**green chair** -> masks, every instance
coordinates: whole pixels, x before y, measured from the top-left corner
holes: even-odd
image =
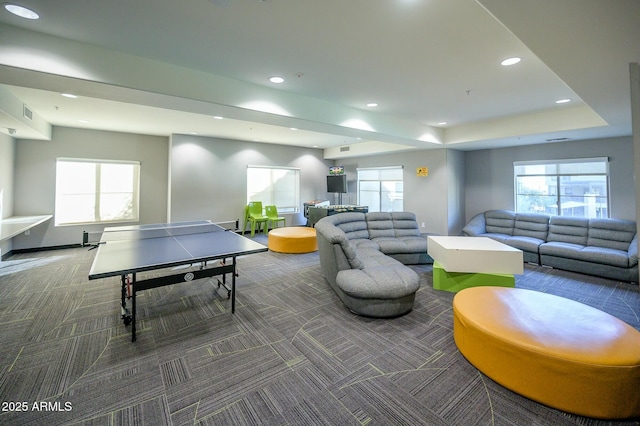
[[[286,226],[286,218],[278,216],[277,206],[273,205],[265,206],[265,214],[268,219],[267,224],[267,229],[269,229],[269,223],[270,221],[273,229],[275,223],[275,228],[279,222],[283,222],[283,226],[287,227]]]
[[[251,225],[251,236],[253,236],[257,227],[259,233],[262,226],[263,232],[267,226],[268,218],[262,214],[262,203],[258,201],[256,202],[250,202],[247,208],[247,219]]]

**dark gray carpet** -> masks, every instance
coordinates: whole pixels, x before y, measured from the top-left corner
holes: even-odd
[[[639,422],[603,422],[562,413],[512,393],[483,376],[460,355],[452,339],[451,294],[431,289],[431,266],[414,267],[423,279],[414,310],[406,316],[389,320],[366,319],[347,312],[320,274],[317,254],[288,255],[269,252],[240,258],[236,314],[230,314],[230,302],[211,280],[201,280],[138,293],[138,341],[131,344],[129,331],[119,317],[119,279],[86,280],[95,251],[78,248],[17,255],[9,259],[14,263],[0,272],[0,425],[98,424],[103,425],[252,425],[578,425],[635,424]],[[528,265],[523,276],[517,276],[517,286],[561,295],[605,310],[640,330],[640,296],[638,286]]]

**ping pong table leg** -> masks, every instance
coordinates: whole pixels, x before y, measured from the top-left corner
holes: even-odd
[[[236,269],[237,267],[236,256],[232,256],[232,265],[233,269],[232,274],[232,280],[231,295],[232,313],[236,312],[235,311],[235,299],[236,277]]]
[[[122,275],[121,278],[121,317],[123,320],[125,326],[130,324],[131,317],[127,308],[126,300],[127,298],[127,287],[129,283],[126,275]]]
[[[131,283],[132,289],[131,293],[132,303],[131,320],[132,328],[132,342],[136,342],[136,284],[136,273],[132,273],[132,279]]]

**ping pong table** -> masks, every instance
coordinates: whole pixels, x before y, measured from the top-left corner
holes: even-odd
[[[116,276],[121,276],[121,313],[124,324],[132,326],[132,341],[136,341],[136,292],[199,279],[222,275],[222,283],[218,278],[218,287],[224,286],[231,301],[231,312],[235,313],[235,291],[237,271],[237,257],[267,251],[267,247],[209,221],[193,221],[161,224],[109,227],[105,228],[101,238],[97,245],[97,251],[88,278],[92,280]],[[137,280],[137,273],[155,270],[175,267],[170,274]],[[196,269],[190,267],[188,271],[174,272],[184,265],[196,265]],[[231,274],[231,287],[226,286],[226,274]],[[127,299],[131,299],[131,310],[127,306]],[[226,263],[230,257],[232,263]]]

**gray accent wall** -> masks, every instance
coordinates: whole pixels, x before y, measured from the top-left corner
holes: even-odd
[[[463,185],[465,173],[464,168],[465,160],[463,152],[449,150],[445,148],[394,153],[383,155],[363,157],[356,157],[335,161],[336,165],[344,165],[348,176],[349,186],[349,193],[347,197],[350,203],[357,203],[357,189],[355,184],[357,168],[393,166],[403,166],[404,191],[403,210],[415,213],[421,232],[449,235],[458,234],[464,225],[464,194]],[[418,167],[428,167],[428,176],[417,176]]]
[[[633,142],[631,137],[562,142],[518,147],[474,151],[466,152],[466,175],[465,180],[466,204],[466,215],[467,221],[476,214],[489,209],[504,209],[511,210],[515,209],[513,163],[517,161],[546,160],[603,157],[608,157],[610,162],[610,217],[636,221]]]
[[[171,135],[169,206],[169,220],[173,222],[204,219],[209,219],[217,222],[242,220],[246,203],[247,169],[248,165],[290,167],[300,169],[301,211],[303,202],[318,199],[327,199],[326,186],[326,178],[333,161],[323,159],[323,150],[253,142],[229,140],[189,135]],[[302,210],[299,214],[285,215],[288,225],[306,225]]]
[[[404,166],[404,210],[415,213],[422,232],[457,236],[465,223],[475,214],[490,209],[514,209],[513,161],[538,160],[605,156],[610,158],[610,181],[611,215],[616,218],[636,220],[633,141],[631,137],[578,141],[464,152],[445,148],[401,152],[377,156],[355,157],[342,160],[324,160],[322,150],[253,142],[248,142],[175,134],[171,138],[68,128],[54,127],[52,141],[15,139],[0,133],[0,189],[3,195],[3,216],[53,214],[55,199],[55,160],[59,157],[67,157],[141,161],[141,176],[140,223],[209,219],[217,221],[241,220],[246,202],[246,166],[252,165],[295,167],[301,170],[301,202],[329,199],[333,205],[339,202],[339,197],[326,193],[326,178],[330,165],[344,165],[348,177],[349,193],[342,196],[342,204],[357,204],[356,169],[362,167]],[[33,229],[30,236],[20,235],[0,245],[3,254],[11,250],[75,244],[81,242],[82,231],[96,232],[102,230],[102,225],[55,226],[52,221]],[[301,213],[287,216],[287,225],[304,225],[306,221]],[[427,177],[417,176],[416,169],[427,166],[429,172]]]
[[[16,141],[15,170],[14,215],[54,214],[55,199],[56,158],[61,157],[95,159],[139,161],[141,165],[140,174],[140,223],[155,223],[166,222],[168,150],[168,138],[162,137],[71,128],[54,127],[51,141],[35,140],[20,140]],[[103,225],[54,226],[54,220],[33,229],[29,236],[21,235],[13,238],[13,249],[48,247],[82,243],[82,231],[94,232],[102,229]]]
[[[0,132],[0,219],[9,217],[13,215],[14,183],[14,173],[15,141],[12,137]],[[12,250],[12,239],[0,242],[0,257]]]

